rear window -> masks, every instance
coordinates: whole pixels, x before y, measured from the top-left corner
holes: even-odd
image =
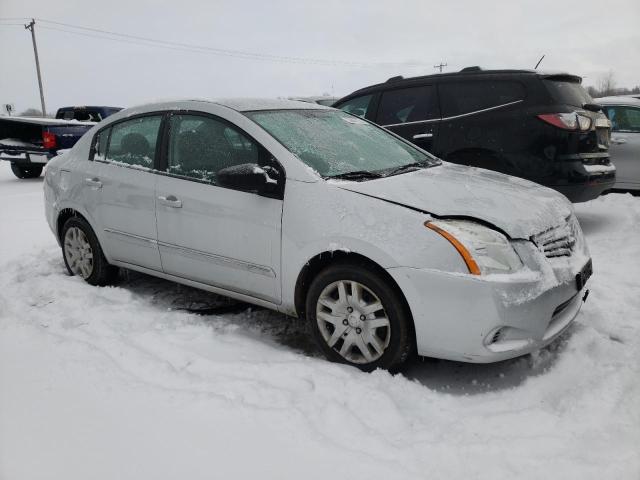
[[[555,102],[562,104],[580,107],[588,103],[594,103],[592,98],[579,82],[572,81],[568,81],[545,79],[543,82]]]
[[[525,98],[525,87],[517,81],[497,81],[485,80],[473,82],[449,82],[441,84],[439,88],[444,118],[448,117],[470,113],[515,102]]]

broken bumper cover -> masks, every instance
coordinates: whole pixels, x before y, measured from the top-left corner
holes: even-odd
[[[578,314],[586,293],[586,286],[579,289],[575,280],[568,280],[548,289],[541,288],[540,280],[489,280],[480,276],[466,275],[403,267],[387,269],[403,291],[410,307],[415,325],[417,350],[419,355],[466,362],[485,363],[500,361],[529,353],[550,344],[569,327]]]

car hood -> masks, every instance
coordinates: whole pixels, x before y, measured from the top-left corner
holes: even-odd
[[[567,198],[555,191],[526,180],[483,169],[463,166],[443,162],[442,165],[403,174],[362,182],[331,182],[340,188],[395,203],[432,214],[437,217],[470,217],[487,222],[507,233],[512,238],[527,239],[536,234],[553,227],[561,225],[572,212],[572,207]]]

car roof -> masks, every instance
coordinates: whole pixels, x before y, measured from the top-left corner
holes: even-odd
[[[594,99],[594,102],[598,103],[602,105],[621,105],[636,106],[640,106],[640,99],[629,96],[608,96]]]
[[[298,109],[328,109],[328,107],[313,103],[284,99],[254,98],[228,98],[226,99],[217,99],[209,100],[209,102],[225,106],[234,110],[241,112],[263,110],[275,110]]]
[[[355,91],[342,99],[359,95],[370,90],[382,90],[405,84],[411,84],[434,80],[438,81],[452,79],[462,79],[474,77],[493,76],[525,75],[536,76],[543,78],[572,79],[582,82],[582,78],[576,75],[561,71],[542,71],[527,69],[499,69],[485,70],[478,67],[467,67],[460,71],[432,74],[405,78],[401,76],[392,77],[384,82],[368,86]]]
[[[123,107],[105,106],[93,106],[91,105],[87,106],[83,105],[81,106],[69,106],[61,107],[57,110],[60,111],[66,111],[88,109],[112,109],[121,110],[122,108]]]

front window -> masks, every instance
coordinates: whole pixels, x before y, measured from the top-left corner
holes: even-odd
[[[333,177],[354,172],[367,172],[384,174],[404,166],[415,164],[426,166],[439,164],[438,160],[390,134],[383,129],[357,117],[333,110],[278,110],[249,112],[245,113],[268,132],[301,160],[324,177]]]
[[[218,184],[217,176],[219,171],[226,168],[246,164],[260,164],[262,159],[260,147],[252,140],[225,122],[208,116],[185,114],[175,114],[170,117],[170,127],[168,161],[168,172],[173,174],[196,179],[214,184]]]
[[[344,111],[364,118],[366,116],[373,97],[372,95],[364,95],[366,96],[357,97],[349,100],[336,107]]]

